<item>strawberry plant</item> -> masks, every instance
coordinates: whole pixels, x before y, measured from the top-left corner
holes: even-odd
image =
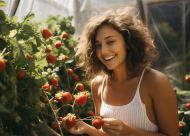
[[[36,16],[30,12],[25,15],[22,22],[17,22],[17,16],[10,18],[5,14],[3,10],[0,10],[0,44],[1,42],[0,51],[0,99],[0,135],[60,135],[69,134],[65,130],[61,129],[58,120],[62,115],[75,114],[75,113],[80,114],[80,118],[84,118],[88,116],[88,112],[94,110],[92,101],[92,97],[90,94],[90,86],[89,82],[85,80],[84,71],[76,67],[77,63],[74,58],[75,53],[74,48],[77,45],[78,41],[74,39],[73,35],[75,30],[71,25],[72,17],[60,19],[60,15],[55,16],[49,15],[49,18],[45,20],[47,28],[43,28],[40,24],[36,25],[30,22],[28,22]],[[79,93],[85,97],[85,102],[76,105],[74,95]],[[82,94],[75,86],[79,82],[85,86],[85,93]],[[73,75],[79,76],[73,80]],[[68,69],[72,69],[68,75]],[[60,41],[59,45],[56,41]],[[72,48],[68,48],[70,44]],[[6,5],[3,1],[0,2]]]

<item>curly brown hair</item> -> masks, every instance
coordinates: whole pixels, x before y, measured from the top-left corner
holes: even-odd
[[[111,10],[102,14],[91,17],[86,24],[81,36],[79,43],[76,48],[75,47],[76,51],[75,57],[79,57],[81,61],[78,66],[81,67],[85,65],[85,69],[87,77],[96,76],[102,72],[102,71],[109,76],[112,76],[113,70],[108,70],[104,64],[97,58],[95,51],[95,41],[97,32],[100,27],[104,25],[110,25],[116,30],[123,35],[125,42],[129,47],[130,48],[126,50],[127,54],[127,63],[126,68],[128,72],[133,74],[130,76],[135,76],[136,74],[136,68],[141,65],[145,67],[150,67],[152,64],[152,62],[157,60],[159,55],[159,53],[156,48],[154,44],[154,38],[152,34],[148,29],[137,16],[138,16],[138,11],[136,8],[127,6],[127,7],[117,9],[115,12],[115,10]]]

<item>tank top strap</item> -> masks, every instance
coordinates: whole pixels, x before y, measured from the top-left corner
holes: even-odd
[[[140,84],[143,76],[144,74],[144,70],[145,72],[146,67],[145,67],[142,72],[139,82],[137,88],[140,88]]]
[[[103,80],[101,91],[101,102],[103,102],[103,93],[104,83],[107,76],[108,75],[106,75]]]

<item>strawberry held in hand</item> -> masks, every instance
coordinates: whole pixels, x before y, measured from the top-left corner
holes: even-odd
[[[72,100],[72,97],[70,93],[68,92],[64,92],[62,96],[63,97],[63,101],[66,102],[68,102]]]
[[[100,129],[102,125],[103,125],[102,120],[103,117],[99,116],[100,117],[95,117],[92,121],[92,127],[93,125],[96,129]]]
[[[58,49],[60,49],[60,48],[62,44],[61,42],[56,42],[54,46]]]
[[[62,33],[63,38],[67,38],[65,39],[69,38],[68,34],[65,32]]]
[[[84,91],[84,85],[81,83],[77,83],[76,88],[77,86],[77,88],[80,92]]]
[[[77,95],[75,95],[75,101],[76,103],[82,105],[83,107],[86,103],[87,97],[85,94],[80,93]]]
[[[43,30],[42,34],[44,39],[46,39],[52,36],[52,33],[47,29],[43,29]]]
[[[46,59],[49,63],[54,64],[56,60],[56,57],[52,54],[49,55],[49,57],[48,55]]]
[[[45,85],[41,87],[45,90],[45,91],[50,92],[50,85]]]
[[[67,127],[70,129],[75,126],[76,122],[75,118],[76,120],[76,116],[74,114],[68,113],[66,121]]]

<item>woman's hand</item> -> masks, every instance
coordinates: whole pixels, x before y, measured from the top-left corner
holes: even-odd
[[[107,118],[106,120],[106,118],[102,120],[103,122],[103,126],[102,128],[104,132],[111,136],[120,136],[126,135],[130,132],[129,131],[128,125],[127,125],[120,120],[115,119],[111,118]]]
[[[69,129],[67,126],[66,121],[67,117],[64,117],[63,120],[64,121],[60,121],[61,125],[62,129],[63,128],[67,131],[72,134],[79,135],[83,134],[87,132],[88,126],[85,122],[81,121],[77,121],[76,124],[73,128]]]

